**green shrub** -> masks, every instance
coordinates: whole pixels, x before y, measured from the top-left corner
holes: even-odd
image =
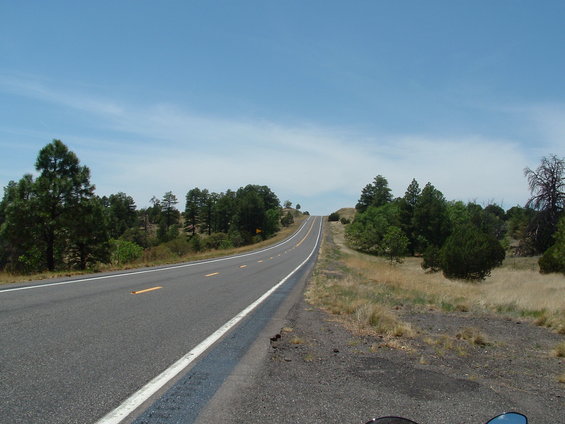
[[[281,220],[281,224],[285,227],[287,227],[294,223],[294,218],[291,212],[289,210]]]
[[[460,227],[451,235],[447,239],[440,251],[440,265],[444,275],[448,278],[453,279],[481,280],[489,276],[492,269],[501,264],[505,256],[505,252],[499,241],[494,237],[482,232],[472,225],[468,224]]]
[[[539,260],[540,273],[545,273],[560,272],[565,274],[565,214],[559,221],[556,232],[554,235],[555,243],[548,249],[545,252]]]
[[[559,254],[559,246],[555,245],[545,251],[545,253],[540,257],[539,261],[540,273],[546,274],[547,273],[559,273],[557,272],[565,273],[565,257]]]
[[[231,246],[231,243],[227,234],[219,232],[212,234],[206,238],[202,239],[202,245],[204,250],[220,249],[221,248],[229,243]]]
[[[332,212],[328,217],[328,221],[331,222],[335,222],[339,221],[340,217],[339,213],[335,212]]]
[[[203,242],[201,237],[199,234],[195,234],[191,236],[190,237],[188,241],[188,242],[191,248],[194,252],[199,252],[203,250]]]
[[[423,269],[428,270],[432,272],[437,272],[441,270],[440,257],[440,250],[437,246],[431,245],[424,250],[423,255],[423,261],[421,265]]]
[[[245,244],[245,240],[239,231],[235,230],[231,230],[229,233],[229,240],[230,240],[233,247],[239,247],[244,245]]]
[[[165,243],[165,246],[172,252],[178,256],[181,257],[191,252],[192,248],[189,242],[185,237],[181,236],[173,239]]]
[[[343,216],[340,220],[341,224],[346,225],[350,223],[351,221],[348,219],[344,217]]]
[[[111,263],[119,265],[127,263],[132,262],[140,258],[143,252],[143,248],[135,243],[134,242],[118,239],[111,239],[110,242],[110,252]]]
[[[394,226],[390,226],[384,236],[382,242],[382,249],[381,254],[389,259],[390,263],[396,262],[401,263],[403,257],[407,254],[409,241],[407,237],[401,229]]]
[[[348,243],[351,248],[370,254],[383,255],[384,249],[383,240],[390,227],[401,227],[398,218],[398,207],[394,204],[390,203],[380,207],[370,206],[363,212],[358,213],[352,223],[346,227],[345,234]]]
[[[10,264],[13,266],[7,268],[7,270],[15,273],[30,274],[41,271],[43,264],[43,254],[37,247],[33,247],[26,252],[18,257],[15,264]]]
[[[167,261],[177,257],[177,255],[170,250],[165,244],[163,244],[156,246],[152,247],[146,250],[144,254],[144,259],[149,262],[154,261]]]

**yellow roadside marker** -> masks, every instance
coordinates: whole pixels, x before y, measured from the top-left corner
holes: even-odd
[[[142,290],[135,291],[131,291],[131,294],[140,294],[164,288],[162,286],[158,286],[156,287],[150,288]]]

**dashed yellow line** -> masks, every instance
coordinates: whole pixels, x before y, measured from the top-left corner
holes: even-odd
[[[245,268],[248,266],[246,265],[240,265],[240,268]]]
[[[256,262],[260,263],[265,262],[263,260],[259,260]]]
[[[162,286],[158,286],[156,287],[150,288],[142,290],[135,291],[131,291],[131,294],[140,294],[152,291],[158,290],[163,288]]]
[[[216,272],[212,273],[205,275],[207,277],[216,276],[214,275],[219,275],[219,272]]]

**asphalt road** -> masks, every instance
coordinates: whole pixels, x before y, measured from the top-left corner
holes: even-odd
[[[274,247],[234,257],[112,274],[100,274],[78,280],[70,279],[3,287],[0,291],[0,423],[84,423],[95,422],[106,416],[149,382],[197,347],[213,333],[297,269],[317,250],[322,219],[311,217],[293,237]],[[240,331],[244,325],[246,317],[239,325]],[[255,331],[251,324],[248,331]]]

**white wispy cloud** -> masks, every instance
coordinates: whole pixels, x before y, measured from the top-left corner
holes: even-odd
[[[123,191],[134,196],[140,206],[145,205],[151,197],[172,190],[181,200],[190,188],[197,186],[215,191],[234,189],[250,183],[269,185],[282,198],[301,203],[315,213],[326,213],[343,206],[353,206],[358,198],[361,188],[379,174],[386,176],[395,195],[401,196],[413,177],[423,186],[429,181],[451,199],[503,202],[506,207],[526,201],[527,186],[523,177],[523,168],[532,162],[522,144],[513,140],[480,136],[435,137],[430,135],[377,134],[320,125],[287,123],[266,120],[238,119],[202,115],[172,104],[136,105],[83,93],[54,89],[36,81],[13,77],[0,76],[0,91],[87,114],[105,133],[105,137],[73,133],[49,135],[45,142],[54,137],[62,138],[92,170],[92,178],[101,194]],[[530,109],[529,118],[553,147],[565,134],[565,108]]]

